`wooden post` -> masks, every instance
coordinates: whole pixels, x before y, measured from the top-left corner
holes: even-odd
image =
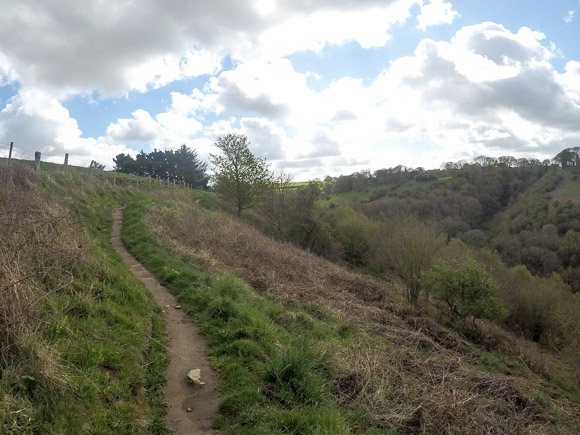
[[[13,149],[13,142],[10,142],[9,155],[8,160],[11,160]]]
[[[149,176],[149,187],[151,190],[152,182],[152,178],[153,177]]]
[[[113,185],[116,186],[116,170],[113,170]]]
[[[64,166],[64,171],[67,172],[68,172],[68,164],[69,154],[67,153],[65,153]]]
[[[39,171],[40,170],[40,166],[41,152],[37,151],[35,153],[35,171]]]

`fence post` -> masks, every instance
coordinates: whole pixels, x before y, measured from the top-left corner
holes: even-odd
[[[35,171],[39,171],[40,170],[40,166],[41,152],[37,151],[35,153]]]
[[[65,153],[64,166],[64,171],[67,172],[68,172],[68,164],[69,154],[67,153]]]
[[[13,146],[13,142],[10,142],[9,155],[8,160],[10,161],[12,156]]]
[[[116,172],[118,171],[114,170],[113,171],[113,185],[116,186]]]

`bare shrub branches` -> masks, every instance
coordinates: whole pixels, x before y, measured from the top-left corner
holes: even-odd
[[[30,174],[27,167],[16,166],[6,172],[2,172],[2,180],[5,184],[0,191],[0,364],[5,367],[15,361],[13,352],[17,352],[19,338],[24,332],[36,330],[42,321],[43,315],[37,304],[48,292],[61,291],[69,286],[73,279],[72,270],[83,260],[79,252],[79,232],[75,231],[70,218],[65,210],[58,205],[37,194],[31,189],[22,190],[22,186],[27,186]]]
[[[432,225],[421,221],[412,215],[396,216],[390,218],[377,229],[374,239],[374,249],[377,261],[389,268],[405,282],[409,302],[417,304],[421,288],[420,283],[422,272],[429,267],[436,252],[443,247],[445,240],[443,235]]]

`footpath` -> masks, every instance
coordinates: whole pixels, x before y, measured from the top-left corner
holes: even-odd
[[[181,310],[175,297],[140,263],[128,252],[122,243],[120,235],[123,219],[122,209],[117,209],[113,215],[113,228],[111,241],[113,246],[138,279],[146,286],[162,309],[165,319],[165,327],[168,337],[168,354],[170,362],[166,370],[166,383],[164,392],[168,407],[166,419],[168,425],[177,435],[204,434],[218,433],[211,430],[211,424],[218,412],[219,398],[216,390],[217,384],[217,375],[210,367],[207,357],[205,341],[187,315]],[[188,375],[193,369],[197,369],[201,383],[192,383]]]

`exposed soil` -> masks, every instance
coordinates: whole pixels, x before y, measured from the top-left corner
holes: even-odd
[[[197,434],[218,433],[211,430],[211,424],[217,414],[219,399],[216,389],[217,383],[217,374],[210,368],[206,353],[206,346],[203,338],[186,314],[180,310],[176,298],[147,270],[126,250],[121,241],[120,234],[123,219],[122,210],[114,211],[113,219],[112,244],[135,275],[148,289],[152,294],[157,303],[161,306],[165,317],[165,325],[169,340],[168,351],[170,362],[165,374],[167,381],[164,391],[165,397],[168,403],[167,424],[178,434]],[[201,370],[201,380],[205,385],[195,386],[187,380],[187,373],[194,368]]]

